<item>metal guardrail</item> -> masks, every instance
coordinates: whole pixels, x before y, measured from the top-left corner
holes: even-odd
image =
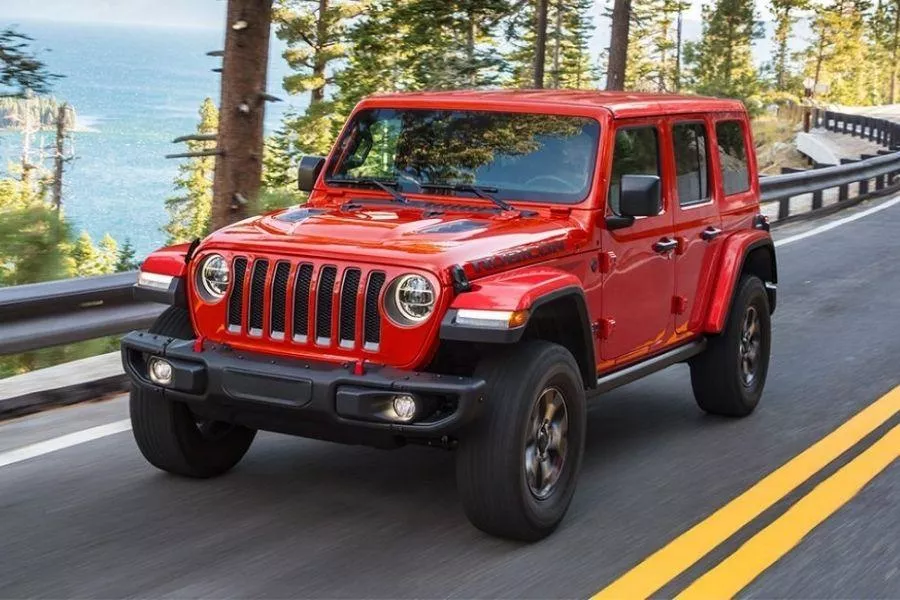
[[[159,304],[134,301],[132,289],[137,277],[136,271],[104,276],[63,280],[0,288],[0,355],[13,354],[112,335],[150,326],[165,307]]]
[[[0,288],[0,355],[18,353],[121,333],[150,326],[165,307],[158,304],[136,302],[133,297],[132,288],[136,280],[136,271],[105,276],[57,281],[4,288]],[[900,183],[900,138],[900,124],[881,119],[817,110],[812,118],[815,125],[850,134],[866,137],[896,151],[843,165],[808,170],[760,178],[762,203],[779,202],[779,220],[790,216],[790,200],[799,196],[812,194],[812,211],[823,209],[823,191],[835,188],[839,190],[837,206],[864,197],[870,193],[869,182],[875,180],[875,190],[884,190]],[[849,185],[857,183],[857,196],[849,197]]]

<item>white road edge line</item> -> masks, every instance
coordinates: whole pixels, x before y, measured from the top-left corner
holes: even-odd
[[[896,197],[879,205],[873,207],[853,215],[832,222],[812,229],[806,232],[775,241],[776,247],[785,245],[823,233],[849,223],[863,218],[889,208],[900,203],[900,197]]]
[[[0,453],[0,467],[2,467],[56,451],[105,437],[130,430],[131,424],[129,418],[119,421],[91,428],[33,444],[9,451]],[[851,216],[847,217],[790,237],[775,241],[775,246],[782,246],[811,237],[884,210],[900,203],[900,196]]]
[[[16,449],[0,453],[0,467],[6,466],[77,445],[126,431],[131,430],[131,423],[129,419],[121,420],[39,442]]]

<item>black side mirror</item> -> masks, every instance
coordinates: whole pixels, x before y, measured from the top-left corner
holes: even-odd
[[[318,177],[325,163],[325,158],[316,156],[302,156],[299,161],[298,174],[298,187],[300,191],[311,192]]]
[[[620,180],[619,215],[614,215],[607,218],[607,228],[612,229],[617,229],[629,226],[634,222],[635,217],[657,216],[661,210],[661,186],[659,177],[652,175],[623,175]]]

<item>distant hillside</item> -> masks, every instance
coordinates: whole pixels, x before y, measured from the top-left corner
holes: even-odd
[[[43,97],[25,98],[8,98],[0,97],[0,131],[7,130],[22,130],[29,123],[40,128],[52,128],[56,126],[56,118],[60,103],[54,98]],[[73,107],[67,107],[66,114],[66,129],[74,129],[76,117]]]

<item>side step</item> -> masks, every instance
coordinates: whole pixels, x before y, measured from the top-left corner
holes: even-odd
[[[677,363],[683,362],[701,353],[706,348],[706,338],[691,342],[645,360],[639,363],[622,368],[598,378],[596,388],[589,391],[593,394],[603,393],[632,382]]]

